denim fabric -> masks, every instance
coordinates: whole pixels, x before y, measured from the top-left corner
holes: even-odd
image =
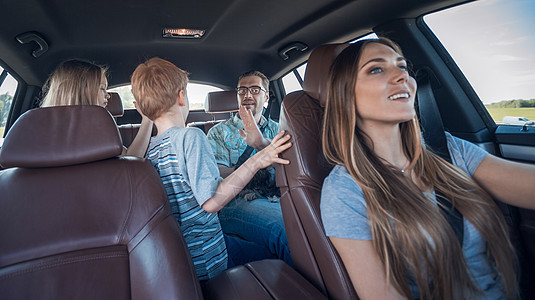
[[[261,198],[250,201],[240,198],[233,198],[219,213],[219,218],[224,233],[238,236],[246,240],[267,248],[270,252],[267,252],[251,247],[251,251],[257,251],[251,255],[260,259],[277,258],[281,259],[291,266],[293,266],[291,258],[281,210],[280,203],[276,202],[271,202],[265,198]],[[230,257],[235,255],[230,254],[231,249],[228,249]]]
[[[239,236],[252,244],[245,244],[242,239],[239,246],[233,249],[248,249],[247,257],[237,258],[236,251],[228,249],[229,255],[239,260],[247,260],[253,257],[260,259],[277,258],[282,259],[291,266],[293,265],[291,259],[280,204],[271,202],[264,197],[249,201],[237,196],[219,212],[220,221],[224,234]],[[234,167],[240,156],[247,146],[238,131],[244,127],[241,120],[237,115],[209,129],[207,136],[217,163],[229,167]],[[261,125],[267,122],[263,137],[271,139],[277,134],[278,124],[272,120],[262,117]],[[257,246],[264,247],[264,249],[258,248]],[[256,149],[252,154],[256,153]]]
[[[267,258],[271,259],[271,258],[275,259],[275,257],[269,252],[267,248],[263,246],[250,241],[247,241],[237,237],[224,234],[224,239],[227,249],[228,257],[228,261],[227,268],[231,268],[235,266],[243,265],[247,263],[262,260]]]

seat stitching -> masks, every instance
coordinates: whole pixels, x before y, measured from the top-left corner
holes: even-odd
[[[125,257],[129,256],[125,253],[117,251],[115,254],[95,254],[72,258],[67,259],[55,262],[44,262],[32,267],[27,269],[10,272],[6,274],[0,275],[0,279],[9,279],[18,276],[33,272],[49,269],[75,263],[114,258],[121,257]]]

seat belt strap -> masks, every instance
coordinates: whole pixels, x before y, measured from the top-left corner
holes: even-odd
[[[417,93],[419,114],[421,124],[423,131],[423,136],[427,147],[432,151],[450,163],[452,162],[448,148],[447,141],[442,121],[432,89],[428,71],[424,70],[420,70],[417,75],[418,85]],[[464,231],[463,217],[460,213],[446,197],[441,192],[436,192],[436,198],[440,208],[455,233],[458,240],[461,246],[463,245]]]
[[[423,137],[426,144],[433,152],[449,162],[452,162],[447,145],[447,142],[441,117],[435,99],[427,71],[421,71],[418,75],[418,88],[417,92],[419,115],[423,133]]]
[[[269,117],[273,101],[271,96],[268,101],[268,105],[263,114],[263,115],[268,121]]]

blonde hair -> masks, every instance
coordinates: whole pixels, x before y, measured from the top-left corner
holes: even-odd
[[[422,299],[464,299],[473,298],[481,292],[473,282],[460,244],[445,217],[414,182],[374,153],[372,139],[358,127],[355,89],[359,60],[363,49],[372,42],[386,45],[402,56],[399,46],[387,39],[381,38],[376,40],[367,40],[348,46],[336,59],[331,67],[329,79],[322,137],[322,146],[325,157],[332,163],[344,166],[361,187],[365,198],[374,247],[384,266],[387,281],[408,298],[413,298],[406,280],[413,275]],[[514,266],[515,257],[505,221],[497,206],[486,192],[461,170],[426,149],[422,143],[419,123],[416,117],[411,120],[400,124],[401,139],[404,153],[410,161],[408,168],[425,187],[433,187],[437,195],[442,194],[480,233],[487,244],[487,258],[491,266],[497,268],[509,299],[517,296],[517,284]]]
[[[99,105],[98,100],[99,89],[102,77],[106,75],[106,68],[83,60],[74,59],[62,62],[51,75],[43,87],[44,98],[41,104],[42,107],[69,105]]]
[[[176,103],[180,90],[185,91],[188,81],[188,73],[182,70],[170,62],[160,58],[154,57],[141,64],[137,67],[132,75],[131,81],[133,94],[141,110],[149,119],[154,120],[170,109]]]

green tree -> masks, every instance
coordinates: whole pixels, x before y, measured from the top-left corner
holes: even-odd
[[[535,99],[525,100],[521,99],[517,99],[515,100],[506,100],[486,105],[486,107],[491,108],[518,108],[531,107],[535,107]]]
[[[0,126],[4,127],[7,121],[7,119],[9,112],[12,100],[12,96],[7,93],[0,95]]]

